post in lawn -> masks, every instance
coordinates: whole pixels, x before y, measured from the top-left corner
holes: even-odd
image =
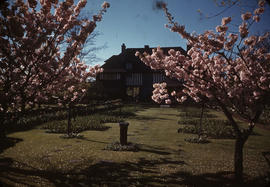
[[[120,143],[123,147],[123,145],[127,145],[127,135],[128,127],[129,123],[127,122],[119,122],[120,130]]]

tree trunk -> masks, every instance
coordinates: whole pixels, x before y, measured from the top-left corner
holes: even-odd
[[[243,183],[243,148],[246,141],[241,137],[238,136],[235,143],[235,147],[234,160],[234,165],[235,177],[236,181],[241,183],[242,181]]]
[[[200,121],[199,134],[198,132],[199,138],[202,136],[202,121],[204,110],[204,102],[202,105],[200,117]]]
[[[71,129],[71,105],[69,105],[68,110],[68,118],[67,131],[67,135],[70,135],[71,131],[70,133]]]
[[[4,125],[2,120],[0,117],[1,122],[0,123],[0,139],[4,139],[6,136]]]
[[[4,124],[4,123],[7,118],[7,105],[5,104],[4,103],[3,110],[4,111],[0,112],[0,139],[3,138],[3,139],[6,138],[6,132],[5,132],[6,130]]]
[[[245,143],[250,135],[251,135],[255,124],[259,118],[262,112],[262,107],[259,106],[256,111],[254,116],[250,122],[248,129],[242,130],[240,128],[236,121],[234,119],[232,114],[220,100],[216,98],[217,101],[219,105],[222,109],[225,115],[230,122],[233,128],[236,135],[235,149],[234,156],[234,166],[235,180],[239,183],[243,183],[243,148]]]
[[[239,126],[234,119],[233,116],[223,103],[218,100],[217,100],[219,104],[220,107],[222,108],[223,112],[231,124],[236,135],[235,149],[234,156],[234,169],[235,179],[237,183],[242,183],[243,181],[243,148],[244,144],[248,137],[247,135],[244,139],[244,137],[243,134],[240,129]]]

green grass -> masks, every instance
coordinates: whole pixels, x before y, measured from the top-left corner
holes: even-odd
[[[117,151],[104,150],[105,147],[111,143],[119,140],[119,125],[116,123],[107,123],[104,125],[112,127],[105,131],[84,131],[80,133],[84,138],[62,139],[59,134],[45,133],[45,129],[37,128],[22,132],[13,133],[8,135],[9,139],[4,142],[5,147],[0,155],[0,180],[3,184],[13,186],[121,186],[218,186],[222,183],[225,185],[232,185],[233,158],[234,144],[234,140],[230,139],[211,139],[209,144],[192,144],[183,140],[192,136],[191,134],[177,133],[179,116],[179,111],[174,108],[150,108],[137,106],[136,116],[131,116],[123,118],[130,123],[128,130],[128,141],[134,143],[139,146],[139,152]],[[251,136],[247,142],[244,151],[244,165],[245,179],[248,186],[258,186],[266,182],[270,167],[262,153],[267,151],[270,159],[270,132],[256,127],[255,130],[259,135]],[[219,117],[219,119],[225,119],[221,113],[212,110],[211,113]]]

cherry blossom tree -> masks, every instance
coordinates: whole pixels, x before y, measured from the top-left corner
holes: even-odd
[[[139,56],[142,61],[153,69],[161,69],[165,71],[166,75],[180,80],[184,80],[183,84],[178,84],[185,87],[180,91],[174,91],[170,94],[175,97],[179,103],[186,100],[188,96],[198,103],[203,97],[207,97],[212,104],[220,108],[230,122],[236,135],[234,159],[234,164],[235,178],[242,182],[243,174],[243,148],[245,143],[250,135],[264,108],[266,99],[270,96],[270,54],[263,45],[258,45],[268,37],[268,33],[260,36],[249,35],[249,30],[252,25],[259,21],[264,11],[265,1],[259,1],[258,7],[253,13],[247,12],[241,15],[242,21],[238,33],[228,33],[228,24],[233,19],[230,17],[223,18],[220,25],[216,27],[216,32],[208,30],[201,34],[191,34],[186,31],[184,26],[174,21],[172,16],[168,11],[166,4],[161,4],[169,21],[168,27],[172,32],[176,32],[186,39],[191,47],[186,56],[171,48],[166,56],[160,48],[154,49],[151,54],[137,52],[135,56]],[[171,102],[165,83],[153,85],[154,89],[152,99],[158,103],[164,100],[167,104]],[[241,128],[235,118],[238,117],[248,122],[247,128]]]
[[[0,7],[0,25],[1,29],[0,34],[0,90],[1,94],[0,107],[1,117],[0,122],[5,116],[6,113],[19,111],[23,113],[27,107],[31,107],[56,95],[58,96],[59,103],[74,102],[84,92],[83,88],[78,91],[77,84],[83,82],[89,77],[94,77],[100,70],[99,66],[92,67],[88,67],[78,57],[89,35],[94,31],[97,22],[101,21],[103,15],[109,7],[109,3],[104,2],[98,14],[93,16],[92,20],[86,19],[79,19],[78,17],[81,11],[85,6],[87,2],[86,0],[81,0],[76,4],[71,0],[66,0],[62,2],[58,2],[58,0],[30,0],[26,1],[20,0],[15,0],[17,1],[9,5],[8,1],[1,2]],[[68,35],[66,34],[75,27],[79,28],[79,32]],[[59,93],[64,94],[59,98]]]

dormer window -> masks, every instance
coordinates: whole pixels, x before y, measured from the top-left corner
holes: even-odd
[[[130,63],[126,63],[126,68],[127,70],[131,70],[132,68],[132,64]]]

